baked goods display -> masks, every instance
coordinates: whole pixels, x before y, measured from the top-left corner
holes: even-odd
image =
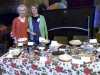
[[[51,41],[51,44],[49,45],[49,47],[48,47],[49,49],[47,49],[49,53],[50,52],[54,57],[57,57],[57,59],[58,59],[64,62],[70,62],[75,64],[83,64],[83,63],[89,63],[95,60],[95,55],[93,55],[93,53],[91,53],[92,51],[91,52],[89,51],[87,52],[87,50],[92,50],[92,48],[94,48],[94,46],[90,44],[87,44],[87,45],[81,45],[83,43],[80,40],[72,40],[69,42],[71,45],[75,45],[75,46],[70,46],[69,44],[67,47],[66,45],[63,46],[64,45],[57,42],[57,41]],[[47,47],[41,45],[41,46],[39,45],[39,46],[37,46],[36,48],[38,48],[38,51],[41,52],[39,53],[35,51],[35,46],[34,46],[34,42],[27,42],[28,46],[27,47],[32,47],[32,48],[27,48],[27,49],[32,49],[32,50],[29,50],[32,51],[34,49],[34,53],[33,54],[32,53],[30,54],[30,52],[29,53],[27,52],[27,54],[30,54],[29,56],[31,56],[31,58],[37,58],[38,55],[38,58],[40,58],[40,56],[45,56],[45,54],[42,53],[47,53],[44,50]],[[19,48],[12,48],[12,49],[9,49],[9,51],[8,54],[6,55],[6,58],[14,58],[14,57],[17,57],[18,55],[21,54],[21,50],[20,50],[20,47]],[[20,42],[18,43],[19,46],[23,46],[23,43],[21,42],[21,40],[24,41],[27,39],[23,38],[19,40]],[[48,41],[41,37],[40,39],[40,42],[47,42]],[[100,51],[100,48],[95,49],[99,52]],[[34,55],[34,53],[37,54],[37,56],[36,55]],[[85,47],[87,50],[84,50]],[[77,45],[81,45],[81,46],[77,46]],[[33,56],[36,56],[36,57],[33,57]],[[83,47],[80,47],[83,46]],[[24,48],[24,47],[21,47]],[[29,51],[27,50],[27,51]],[[49,50],[51,50],[49,51]],[[26,55],[26,56],[28,56]],[[25,47],[26,48],[26,47]],[[33,47],[34,47],[34,48]],[[89,52],[89,53],[88,53]],[[24,53],[25,54],[25,53]],[[89,53],[90,53],[90,54]],[[25,55],[24,55],[25,56]],[[23,57],[23,56],[22,56]],[[76,62],[75,62],[76,61]]]
[[[44,73],[45,71],[47,75],[54,75],[55,72],[55,75],[60,75],[58,74],[64,75],[62,74],[66,75],[66,73],[74,75],[78,75],[77,74],[80,73],[79,75],[90,75],[94,73],[86,74],[85,73],[84,69],[86,69],[86,73],[87,71],[88,73],[87,68],[90,69],[91,72],[100,72],[100,61],[97,60],[100,60],[100,50],[99,46],[95,46],[94,44],[90,44],[88,41],[86,44],[80,45],[83,43],[79,40],[73,40],[69,42],[72,45],[65,45],[61,44],[56,41],[51,41],[51,43],[48,47],[41,45],[35,46],[33,42],[27,42],[28,46],[19,47],[15,48],[10,48],[8,53],[6,53],[2,58],[1,56],[0,63],[1,64],[0,66],[3,66],[0,68],[3,68],[6,73],[14,75],[12,72],[14,70],[16,74],[15,68],[18,72],[24,74],[33,75],[33,73],[31,74],[29,73],[34,72],[34,74],[37,70],[38,73],[35,74],[43,75],[42,74],[38,74],[42,72]],[[19,42],[19,46],[22,46],[23,43],[21,42]],[[8,65],[12,67],[14,68],[9,68]],[[7,59],[9,58],[15,58],[13,59]],[[25,73],[21,72],[23,71],[27,73]],[[22,48],[23,50],[23,51],[21,50]],[[73,45],[75,46],[70,46]],[[11,62],[14,61],[13,63]],[[7,62],[9,63],[4,63]],[[11,74],[10,72],[11,70]]]

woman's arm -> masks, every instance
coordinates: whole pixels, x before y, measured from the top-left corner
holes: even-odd
[[[36,33],[32,32],[28,29],[27,28],[27,32],[31,34],[32,35],[36,35]]]

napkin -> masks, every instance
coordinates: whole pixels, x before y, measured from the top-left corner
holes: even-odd
[[[57,65],[55,70],[58,72],[63,72],[63,67],[58,66]]]

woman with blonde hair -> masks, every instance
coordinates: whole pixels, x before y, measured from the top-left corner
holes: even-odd
[[[21,38],[28,38],[28,33],[27,32],[28,26],[27,17],[26,19],[27,8],[24,4],[20,4],[17,8],[17,11],[19,16],[14,19],[12,25],[12,30],[11,35],[13,38],[16,43],[18,39]]]

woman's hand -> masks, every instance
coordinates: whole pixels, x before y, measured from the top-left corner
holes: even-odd
[[[32,35],[36,35],[36,33],[32,32],[31,33]]]
[[[27,32],[28,32],[32,35],[36,35],[36,33],[32,32],[28,29],[27,28]]]

